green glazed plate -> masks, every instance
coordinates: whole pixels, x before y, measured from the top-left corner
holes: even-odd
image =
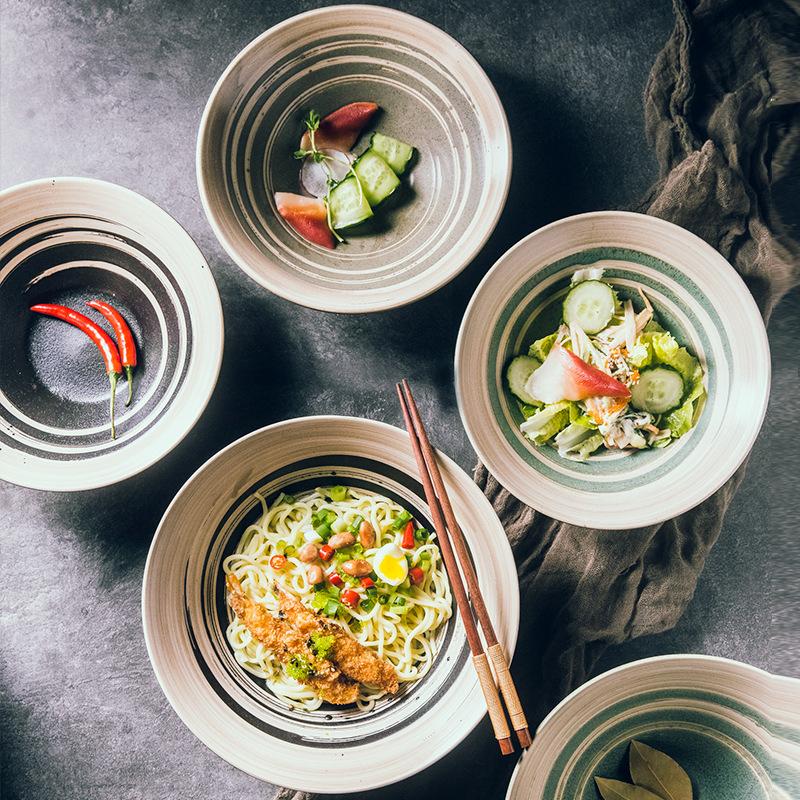
[[[799,796],[800,782],[800,681],[776,676],[745,664],[721,658],[693,655],[674,655],[641,660],[610,671],[583,685],[559,704],[541,724],[531,748],[522,756],[513,777],[505,800],[602,800],[593,780],[597,776],[629,782],[628,751],[631,740],[638,740],[669,755],[684,768],[692,780],[693,800],[788,800]]]
[[[626,212],[597,212],[563,219],[529,235],[501,257],[479,285],[462,322],[455,359],[456,389],[461,416],[473,446],[493,475],[515,496],[548,516],[578,525],[614,529],[629,529],[666,520],[698,504],[723,484],[747,455],[761,426],[769,395],[770,361],[766,332],[756,305],[738,274],[714,249],[688,231],[657,218]],[[556,330],[572,272],[591,263],[600,265],[622,295],[635,295],[640,285],[653,304],[658,318],[704,365],[708,398],[696,427],[679,440],[659,450],[613,452],[603,449],[583,463],[560,458],[553,446],[535,447],[518,429],[523,419],[503,377],[508,362],[537,338]]]

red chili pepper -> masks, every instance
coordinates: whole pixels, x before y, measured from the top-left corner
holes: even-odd
[[[375,585],[373,580],[369,577],[365,577],[360,580],[361,586],[368,589]]]
[[[414,526],[413,521],[409,521],[406,525],[403,532],[401,543],[402,548],[407,549],[413,549],[415,545],[414,532]]]
[[[128,397],[125,405],[129,406],[132,396],[132,373],[137,364],[137,354],[135,342],[131,331],[126,321],[115,308],[101,300],[90,300],[87,305],[96,310],[110,323],[114,331],[120,355],[121,363],[124,368],[128,385]]]
[[[409,570],[409,576],[410,580],[413,585],[420,585],[424,582],[425,575],[424,571],[419,567],[414,567]]]
[[[280,554],[276,554],[271,557],[269,561],[269,565],[275,570],[281,570],[285,567],[286,563],[286,557]]]
[[[351,608],[356,608],[360,602],[361,599],[359,594],[354,589],[347,589],[342,591],[340,597],[340,601]]]
[[[333,556],[334,552],[333,548],[326,544],[319,548],[318,556],[324,561],[329,561]]]
[[[342,586],[344,582],[340,575],[336,572],[332,572],[328,577],[329,582],[334,586],[338,588]]]
[[[65,306],[52,304],[36,304],[29,310],[59,319],[76,327],[91,338],[100,351],[111,386],[110,408],[111,428],[111,438],[115,440],[114,409],[115,394],[117,382],[122,372],[122,366],[118,350],[110,336],[89,318]]]

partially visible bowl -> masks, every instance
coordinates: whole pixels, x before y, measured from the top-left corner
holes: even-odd
[[[111,484],[138,473],[170,451],[194,425],[213,391],[220,367],[223,345],[223,321],[218,293],[206,261],[186,232],[158,206],[129,190],[106,182],[81,178],[55,178],[18,185],[0,193],[0,479],[37,489],[75,491]],[[67,324],[29,312],[34,303],[62,303],[92,317],[84,303],[94,297],[108,301],[122,312],[131,326],[139,353],[132,404],[125,408],[127,385],[120,380],[116,397],[117,439],[109,436],[109,383],[97,348],[84,334]]]
[[[365,790],[395,782],[421,771],[453,749],[485,715],[485,706],[457,612],[437,636],[438,655],[429,673],[393,698],[384,698],[369,712],[352,706],[311,712],[290,710],[235,660],[224,633],[228,624],[222,561],[261,507],[255,491],[271,502],[282,490],[292,493],[331,482],[358,486],[395,499],[421,519],[430,518],[406,433],[392,426],[364,419],[322,416],[302,418],[272,425],[244,437],[218,453],[190,478],[165,513],[152,544],[145,570],[142,599],[145,640],[155,673],[170,703],[187,726],[210,748],[238,768],[266,781],[312,792],[331,793]],[[506,536],[489,502],[466,473],[442,455],[442,474],[466,537],[482,587],[493,587],[484,598],[507,653],[513,653],[519,622],[519,598],[514,561]]]
[[[462,420],[475,451],[496,479],[520,500],[547,515],[576,525],[613,529],[629,529],[669,519],[697,505],[721,486],[745,459],[761,427],[769,398],[770,358],[766,331],[754,300],[740,277],[718,252],[690,232],[666,221],[640,214],[612,211],[584,214],[560,220],[529,235],[503,255],[482,280],[467,309],[458,338],[455,363],[457,397]],[[575,269],[601,261],[611,282],[624,287],[642,286],[662,323],[701,360],[706,375],[708,398],[696,427],[663,449],[613,453],[607,450],[583,463],[562,459],[551,446],[537,447],[518,430],[523,418],[505,384],[504,371],[510,359],[534,340],[555,330],[560,316],[560,303]]]
[[[197,145],[197,174],[203,206],[216,235],[233,260],[256,281],[282,297],[313,308],[348,313],[377,311],[410,303],[448,282],[468,264],[493,230],[505,203],[511,172],[511,142],[505,113],[489,78],[463,46],[433,25],[397,10],[367,5],[342,5],[310,11],[281,22],[254,40],[229,65],[211,94],[202,118]],[[292,158],[303,130],[302,119],[311,107],[324,115],[352,101],[374,101],[381,106],[380,118],[369,126],[415,145],[419,157],[409,174],[405,202],[380,215],[385,224],[369,233],[355,233],[333,251],[311,244],[293,231],[276,212],[274,191],[298,192],[298,162]]]
[[[776,676],[746,664],[722,658],[696,655],[669,655],[641,660],[609,671],[583,685],[560,703],[541,723],[531,748],[523,755],[512,778],[506,800],[600,800],[594,781],[595,776],[630,782],[627,763],[629,743],[633,738],[667,754],[680,764],[691,777],[695,798],[735,798],[739,800],[791,800],[800,786],[800,681]]]

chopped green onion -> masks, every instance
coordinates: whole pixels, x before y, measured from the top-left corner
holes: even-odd
[[[389,601],[389,595],[384,593],[378,596],[378,603],[381,605],[386,605]]]
[[[277,544],[276,543],[276,548],[277,552],[282,553],[283,553],[288,543],[284,540],[279,540]]]
[[[352,631],[356,632],[360,632],[362,629],[362,625],[359,619],[352,618],[349,624]]]
[[[397,595],[392,601],[392,606],[406,606],[406,601],[404,597]]]
[[[426,541],[429,537],[429,531],[424,528],[419,528],[415,530],[414,535],[415,540],[422,542],[422,541]]]
[[[373,608],[375,604],[375,600],[368,597],[361,602],[361,609],[365,612],[369,612]]]
[[[412,519],[412,515],[407,511],[403,510],[393,524],[393,529],[400,529],[404,525],[410,520]]]
[[[293,556],[296,552],[296,548],[292,545],[287,545],[284,551],[284,555],[288,557],[289,556]]]
[[[345,500],[347,492],[347,488],[343,486],[333,486],[328,489],[328,493],[332,501],[336,502],[340,502]]]
[[[427,561],[431,560],[431,555],[430,551],[424,550],[419,555],[420,560],[423,561]]]
[[[358,533],[360,527],[364,520],[363,516],[359,515],[352,521],[350,528],[353,533]]]
[[[311,635],[309,642],[309,648],[317,658],[324,659],[328,659],[331,651],[335,643],[335,635],[325,635],[316,630]]]
[[[324,609],[325,615],[332,617],[336,616],[340,608],[340,603],[336,600],[331,599],[327,603]]]
[[[292,678],[300,682],[307,681],[314,673],[313,667],[310,663],[303,655],[298,654],[293,656],[286,665],[286,673]]]

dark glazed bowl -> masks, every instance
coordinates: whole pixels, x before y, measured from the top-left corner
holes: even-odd
[[[88,489],[113,483],[143,470],[175,446],[190,429],[206,405],[217,379],[223,344],[222,314],[216,286],[202,255],[184,230],[159,207],[129,190],[104,182],[78,178],[55,178],[15,186],[0,193],[0,473],[2,479],[34,488],[67,491]],[[89,316],[112,332],[102,317],[85,304],[94,297],[108,302],[121,312],[133,331],[139,356],[134,376],[133,402],[126,408],[127,384],[121,379],[116,394],[117,439],[109,438],[109,382],[98,350],[86,335],[64,322],[32,313],[29,306],[38,303],[63,304]]]

